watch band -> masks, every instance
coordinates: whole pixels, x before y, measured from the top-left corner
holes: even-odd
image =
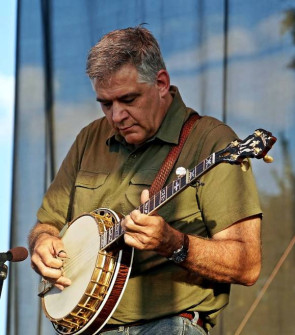
[[[189,247],[189,238],[187,234],[183,234],[183,245],[178,249],[173,252],[172,256],[168,258],[168,260],[172,260],[174,263],[179,264],[183,262],[187,258]]]

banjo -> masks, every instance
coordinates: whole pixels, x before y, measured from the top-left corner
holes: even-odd
[[[78,334],[97,334],[105,325],[115,310],[123,294],[130,275],[133,257],[133,248],[126,245],[123,239],[124,231],[120,223],[122,216],[108,208],[99,208],[90,213],[81,215],[68,224],[62,238],[68,257],[64,262],[62,269],[66,277],[71,279],[72,284],[61,291],[42,278],[39,288],[39,295],[42,301],[42,309],[46,316],[51,322],[57,334],[67,335]],[[204,173],[221,162],[226,162],[232,164],[241,164],[242,168],[248,169],[248,158],[262,158],[268,163],[272,162],[272,158],[266,154],[277,140],[270,132],[258,128],[253,134],[248,136],[245,140],[236,140],[232,142],[224,149],[212,154],[192,169],[188,170],[181,168],[183,172],[172,182],[155,194],[146,202],[136,208],[143,214],[151,214],[187,187],[195,185]]]

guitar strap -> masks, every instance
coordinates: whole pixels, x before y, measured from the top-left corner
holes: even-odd
[[[150,197],[161,190],[163,187],[176,161],[191,130],[196,121],[202,117],[197,113],[195,113],[190,116],[184,124],[181,131],[180,138],[178,145],[172,147],[158,172],[149,190],[149,195]]]

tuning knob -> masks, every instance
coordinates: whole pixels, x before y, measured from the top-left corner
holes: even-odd
[[[263,158],[264,162],[268,163],[272,163],[274,159],[272,159],[274,158],[268,155],[265,155]]]
[[[245,172],[249,169],[250,165],[249,161],[247,159],[243,160],[240,164],[240,166],[243,172]]]

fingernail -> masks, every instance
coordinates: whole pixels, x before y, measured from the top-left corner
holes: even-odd
[[[70,279],[66,279],[64,283],[66,283],[64,284],[68,286],[71,285],[71,280]]]

